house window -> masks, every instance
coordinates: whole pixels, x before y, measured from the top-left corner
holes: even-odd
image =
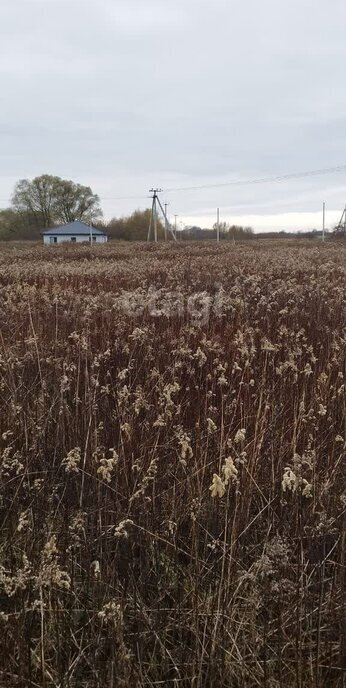
[[[56,243],[57,243],[57,237],[55,236],[51,236],[50,238],[50,242],[51,244]]]
[[[76,237],[71,237],[71,242],[76,242]]]
[[[96,242],[96,236],[93,236],[92,239],[93,242]],[[89,237],[89,243],[91,243],[91,237]]]

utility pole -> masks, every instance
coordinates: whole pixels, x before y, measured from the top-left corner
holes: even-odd
[[[322,225],[322,239],[324,242],[325,238],[325,204],[326,206],[325,202],[323,202]]]
[[[148,243],[150,240],[152,225],[154,229],[154,241],[156,242],[158,241],[157,228],[157,201],[158,199],[157,194],[162,190],[157,188],[152,188],[149,192],[153,194],[152,199],[152,205],[150,219],[149,227],[148,232],[147,239]]]
[[[174,216],[175,220],[174,227],[174,234],[176,238],[177,232],[177,219],[178,215],[176,213]]]
[[[92,224],[92,219],[90,215],[89,227],[90,225],[90,245],[92,246],[93,241]]]
[[[346,204],[345,206],[340,219],[335,229],[336,234],[340,236],[346,236]]]
[[[153,213],[154,232],[154,240],[156,244],[158,240],[157,227],[157,213],[156,204],[154,204]]]
[[[219,217],[220,219],[219,212],[219,208],[217,208],[217,221],[216,225],[217,241],[218,243],[220,240],[220,228]]]
[[[170,205],[166,202],[164,205],[165,213],[165,241],[167,241],[167,237],[168,233],[167,228],[167,206]]]
[[[147,238],[147,242],[149,242],[151,237],[151,231],[153,226],[154,230],[154,241],[157,242],[158,241],[157,222],[158,214],[157,209],[158,205],[160,209],[165,221],[165,229],[170,231],[173,237],[176,242],[176,238],[174,232],[168,222],[166,210],[162,206],[160,199],[158,195],[163,189],[153,188],[149,192],[153,194],[152,199],[152,204],[148,231]],[[167,204],[164,205],[167,206]]]

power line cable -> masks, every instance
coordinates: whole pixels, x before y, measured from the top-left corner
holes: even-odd
[[[346,171],[346,164],[334,167],[324,168],[302,172],[291,173],[283,175],[278,175],[270,177],[265,177],[243,180],[236,180],[228,182],[213,184],[198,185],[182,187],[163,188],[162,191],[166,193],[179,191],[201,190],[206,189],[221,188],[231,186],[244,186],[296,179],[319,176],[327,174],[337,173]],[[145,196],[130,196],[126,197],[100,197],[100,200],[142,200],[149,197]]]
[[[342,165],[336,167],[324,168],[316,170],[307,171],[274,176],[243,180],[237,180],[228,182],[213,184],[209,184],[171,188],[165,188],[162,190],[166,193],[179,191],[187,191],[227,187],[232,186],[243,186],[268,183],[293,179],[297,179],[317,176],[332,173],[342,172],[346,171],[346,165]]]

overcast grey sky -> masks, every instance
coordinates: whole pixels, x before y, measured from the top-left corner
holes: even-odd
[[[101,196],[105,217],[117,216],[148,205],[147,193],[152,184],[167,188],[209,184],[346,165],[346,99],[345,76],[346,52],[346,0],[182,0],[0,0],[0,206],[6,206],[16,180],[48,172],[88,184]],[[173,192],[161,196],[170,203],[170,214],[177,213],[184,223],[200,223],[206,226],[214,221],[216,206],[220,206],[222,219],[276,229],[319,226],[321,201],[327,201],[328,223],[337,219],[346,200],[346,172],[253,186]],[[111,200],[120,196],[134,196],[128,200]]]

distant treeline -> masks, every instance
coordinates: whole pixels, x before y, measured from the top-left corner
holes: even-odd
[[[104,228],[107,233],[109,238],[113,239],[129,241],[146,241],[147,239],[151,212],[149,208],[143,211],[137,210],[130,215],[118,218],[112,218],[108,224],[104,224]],[[164,227],[160,219],[158,218],[157,226],[158,234],[158,239],[164,239],[165,235]]]
[[[220,240],[244,240],[253,239],[255,235],[253,229],[250,227],[244,227],[235,225],[231,225],[223,221],[219,226],[219,230]],[[198,226],[186,227],[180,234],[182,239],[189,240],[212,240],[216,238],[217,234],[217,227],[215,223],[212,229],[204,229]]]
[[[111,239],[118,239],[131,241],[136,240],[146,240],[150,221],[150,209],[143,211],[136,211],[128,217],[117,218],[113,218],[105,227],[108,234]],[[205,240],[212,240],[216,238],[216,226],[212,229],[205,229],[195,226],[177,230],[176,237],[178,241]],[[252,229],[222,223],[220,226],[220,240],[245,239],[250,239],[255,236]],[[162,220],[158,220],[158,238],[163,239],[167,235],[168,240],[173,240],[173,235],[174,230],[172,226],[168,226],[166,231]]]
[[[272,231],[256,233],[256,238],[269,239],[315,239],[322,236],[323,234],[322,230],[313,229],[313,230],[303,230],[295,232],[279,231]],[[326,229],[325,234],[326,238],[333,233]]]
[[[28,211],[11,208],[0,211],[0,240],[4,241],[17,240],[40,240],[41,234],[47,227],[43,217]],[[107,223],[100,218],[93,220],[93,226],[105,231],[110,239],[126,241],[146,241],[148,233],[150,218],[150,209],[137,210],[128,216],[113,218]],[[275,231],[255,233],[251,227],[244,227],[222,223],[220,227],[220,241],[245,241],[259,238],[266,239],[312,239],[320,237],[323,232],[315,230],[295,232]],[[190,226],[176,232],[177,241],[184,241],[215,240],[217,234],[215,225],[212,229]],[[158,223],[158,240],[164,240],[166,232],[163,223],[159,218]],[[166,235],[169,240],[173,239],[171,230],[169,228]],[[72,219],[84,219],[85,222],[89,222],[88,217]],[[49,227],[60,223],[53,221]],[[326,236],[331,235],[331,232],[326,232]]]
[[[54,226],[75,219],[80,219],[86,222],[90,221],[85,214],[80,216],[58,220],[52,219],[49,224],[43,213],[23,209],[9,208],[0,211],[0,240],[39,240],[42,232],[49,226]],[[151,209],[137,210],[128,216],[117,218],[112,218],[108,223],[100,218],[92,220],[94,226],[107,232],[109,239],[128,241],[143,241],[147,240]],[[204,229],[195,226],[187,227],[183,230],[177,231],[176,235],[178,241],[205,240],[211,240],[216,238],[216,226],[212,229]],[[224,223],[220,226],[220,240],[242,240],[251,239],[255,236],[253,230],[247,227],[231,226]],[[168,227],[166,233],[163,221],[158,218],[158,239],[163,240],[167,232],[167,239],[173,240],[172,229]]]

